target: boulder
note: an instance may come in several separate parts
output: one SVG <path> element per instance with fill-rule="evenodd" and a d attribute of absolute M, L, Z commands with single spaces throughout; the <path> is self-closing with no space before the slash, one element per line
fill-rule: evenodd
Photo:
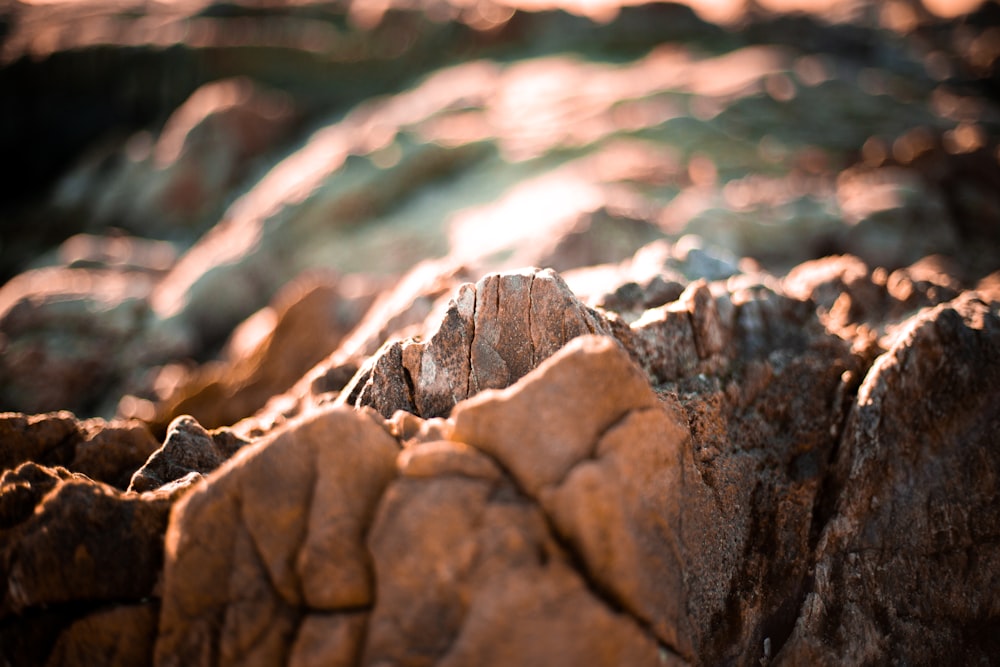
<path fill-rule="evenodd" d="M 163 604 L 156 647 L 156 665 L 285 664 L 293 654 L 300 665 L 321 659 L 344 662 L 356 651 L 364 625 L 356 621 L 357 612 L 373 605 L 373 574 L 364 539 L 383 489 L 393 476 L 398 444 L 380 424 L 347 408 L 330 408 L 291 423 L 232 458 L 176 506 L 167 536 Z"/>
<path fill-rule="evenodd" d="M 597 665 L 628 665 L 685 664 L 658 644 L 636 620 L 616 609 L 575 567 L 571 554 L 562 548 L 537 504 L 518 490 L 517 484 L 483 453 L 460 443 L 441 441 L 415 445 L 400 456 L 400 475 L 386 490 L 368 540 L 374 563 L 376 589 L 361 664 L 440 665 L 540 665 L 562 663 Z"/>

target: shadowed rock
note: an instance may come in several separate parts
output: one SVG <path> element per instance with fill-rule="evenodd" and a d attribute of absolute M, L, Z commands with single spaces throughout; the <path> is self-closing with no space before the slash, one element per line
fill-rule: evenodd
<path fill-rule="evenodd" d="M 39 415 L 26 415 L 15 413 L 0 414 L 0 469 L 13 469 L 22 463 L 30 461 L 50 466 L 61 466 L 122 489 L 126 489 L 130 477 L 156 449 L 156 442 L 145 425 L 137 421 L 106 421 L 99 419 L 79 421 L 69 411 Z"/>
<path fill-rule="evenodd" d="M 154 495 L 125 494 L 81 475 L 71 475 L 59 470 L 47 471 L 27 464 L 17 471 L 6 473 L 0 482 L 0 505 L 5 508 L 5 522 L 20 521 L 2 533 L 0 563 L 7 583 L 0 598 L 0 617 L 9 618 L 13 615 L 64 603 L 105 603 L 129 600 L 138 601 L 151 595 L 159 575 L 163 556 L 162 538 L 173 499 L 169 493 Z M 23 511 L 25 496 L 39 482 L 49 489 L 26 517 Z M 14 496 L 21 511 L 8 513 L 8 495 Z"/>
<path fill-rule="evenodd" d="M 214 470 L 248 442 L 224 428 L 209 433 L 192 417 L 185 415 L 176 418 L 170 423 L 164 443 L 131 478 L 128 490 L 139 492 L 155 490 L 166 484 L 180 479 L 191 473 L 206 474 Z"/>
<path fill-rule="evenodd" d="M 51 667 L 88 667 L 97 661 L 109 667 L 141 667 L 148 665 L 156 635 L 159 606 L 153 602 L 131 605 L 122 604 L 97 611 L 73 622 L 60 635 L 46 664 Z"/>
<path fill-rule="evenodd" d="M 996 491 L 1000 470 L 1000 460 L 994 438 L 1000 423 L 996 409 L 1000 396 L 1000 321 L 996 302 L 990 306 L 971 295 L 929 310 L 912 319 L 898 335 L 896 344 L 876 361 L 860 386 L 831 477 L 835 494 L 828 501 L 829 516 L 817 547 L 815 571 L 792 635 L 779 663 L 828 665 L 900 659 L 917 663 L 961 662 L 967 664 L 987 663 L 998 655 L 995 580 L 1000 558 L 994 528 L 1000 520 Z"/>

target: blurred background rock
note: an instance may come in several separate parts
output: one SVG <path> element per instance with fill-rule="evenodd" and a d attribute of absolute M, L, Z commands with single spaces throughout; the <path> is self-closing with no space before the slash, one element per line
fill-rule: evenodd
<path fill-rule="evenodd" d="M 0 191 L 0 409 L 36 412 L 66 408 L 85 414 L 169 420 L 163 405 L 194 409 L 186 397 L 208 391 L 217 406 L 241 392 L 245 404 L 201 421 L 216 427 L 253 411 L 332 351 L 362 318 L 378 292 L 426 259 L 469 281 L 486 271 L 529 264 L 568 269 L 621 262 L 647 243 L 679 241 L 729 268 L 744 256 L 777 275 L 808 259 L 846 252 L 890 273 L 933 255 L 969 287 L 1000 269 L 1000 155 L 997 138 L 1000 5 L 953 0 L 692 0 L 686 4 L 567 0 L 416 0 L 171 2 L 34 0 L 0 8 L 0 139 L 6 164 Z M 285 312 L 316 327 L 306 343 L 278 326 Z"/>

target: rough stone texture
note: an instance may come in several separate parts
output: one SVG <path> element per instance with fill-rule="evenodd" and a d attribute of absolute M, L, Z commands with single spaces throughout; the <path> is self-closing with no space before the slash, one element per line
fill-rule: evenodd
<path fill-rule="evenodd" d="M 344 392 L 344 400 L 373 407 L 388 419 L 396 410 L 406 410 L 424 417 L 446 416 L 456 403 L 485 389 L 506 387 L 527 373 L 574 337 L 610 330 L 600 315 L 580 302 L 556 273 L 550 270 L 531 269 L 526 271 L 487 275 L 474 285 L 465 284 L 449 304 L 438 328 L 425 342 L 410 340 L 388 344 L 358 375 Z"/>
<path fill-rule="evenodd" d="M 360 626 L 350 616 L 373 603 L 371 566 L 363 541 L 382 490 L 392 477 L 398 445 L 379 424 L 346 408 L 330 408 L 292 424 L 235 456 L 175 508 L 167 537 L 163 608 L 156 648 L 157 665 L 285 664 L 291 654 L 303 665 L 320 658 L 314 652 L 334 647 L 341 652 L 328 658 L 345 660 L 355 649 Z M 325 638 L 318 637 L 321 629 L 341 628 Z"/>
<path fill-rule="evenodd" d="M 149 595 L 157 578 L 162 558 L 162 536 L 165 529 L 170 502 L 169 498 L 144 498 L 137 496 L 125 496 L 107 486 L 76 476 L 60 482 L 44 497 L 31 516 L 4 535 L 3 564 L 7 582 L 0 610 L 4 616 L 45 605 L 76 601 L 140 599 Z"/>
<path fill-rule="evenodd" d="M 571 560 L 552 535 L 542 512 L 485 455 L 459 443 L 435 442 L 415 446 L 400 463 L 401 476 L 388 487 L 368 539 L 375 565 L 376 595 L 366 638 L 363 664 L 436 665 L 540 665 L 562 663 L 601 665 L 642 665 L 671 664 L 672 660 L 661 660 L 657 644 L 631 617 L 609 608 L 573 567 Z"/>
<path fill-rule="evenodd" d="M 455 409 L 453 439 L 471 444 L 496 458 L 528 495 L 540 501 L 558 531 L 578 549 L 589 574 L 627 610 L 652 627 L 660 641 L 686 657 L 692 657 L 691 633 L 683 618 L 686 602 L 683 582 L 684 566 L 677 534 L 657 533 L 648 519 L 679 527 L 683 488 L 680 456 L 688 434 L 683 423 L 665 414 L 644 376 L 611 338 L 584 337 L 573 341 L 516 386 L 501 392 L 484 392 Z M 622 476 L 613 451 L 622 447 L 619 441 L 645 444 L 651 452 L 625 452 L 626 466 L 633 464 L 632 475 Z M 547 408 L 545 397 L 555 394 L 566 400 L 557 407 Z M 613 460 L 606 466 L 601 465 L 605 457 Z"/>
<path fill-rule="evenodd" d="M 781 664 L 879 663 L 897 659 L 914 664 L 956 663 L 989 664 L 1000 654 L 996 589 L 1000 560 L 996 529 L 1000 516 L 996 495 L 1000 462 L 995 444 L 1000 396 L 1000 320 L 997 307 L 968 296 L 924 312 L 910 321 L 892 348 L 876 360 L 861 385 L 836 458 L 828 519 L 815 553 L 815 573 Z"/>
<path fill-rule="evenodd" d="M 163 445 L 151 455 L 145 463 L 131 478 L 128 490 L 138 492 L 151 491 L 191 474 L 206 474 L 214 470 L 248 442 L 225 428 L 208 432 L 192 417 L 186 415 L 178 417 L 170 423 Z"/>
<path fill-rule="evenodd" d="M 695 633 L 696 654 L 705 665 L 728 661 L 748 665 L 765 656 L 765 641 L 773 657 L 791 629 L 810 565 L 802 556 L 813 549 L 817 522 L 816 508 L 821 502 L 830 453 L 835 449 L 863 361 L 843 341 L 822 331 L 820 323 L 792 302 L 763 291 L 756 300 L 737 301 L 733 343 L 740 351 L 740 366 L 728 376 L 708 377 L 697 375 L 661 390 L 665 401 L 686 416 L 691 435 L 691 449 L 685 460 L 685 510 L 679 528 L 687 557 L 688 620 Z"/>
<path fill-rule="evenodd" d="M 842 0 L 822 18 L 752 9 L 732 27 L 709 24 L 678 3 L 606 7 L 601 2 L 9 2 L 0 9 L 0 130 L 18 166 L 0 182 L 0 664 L 999 664 L 996 534 L 1000 167 L 995 2 L 960 18 L 934 18 L 931 3 Z"/>
<path fill-rule="evenodd" d="M 25 559 L 43 536 L 61 535 L 48 553 L 79 552 L 63 523 L 117 518 L 121 507 L 158 507 L 161 523 L 144 538 L 158 545 L 169 500 L 185 493 L 171 516 L 155 652 L 157 665 L 256 662 L 271 664 L 546 664 L 569 657 L 578 664 L 751 664 L 772 659 L 790 664 L 880 661 L 927 638 L 914 663 L 960 641 L 970 661 L 993 656 L 991 591 L 994 462 L 986 444 L 993 422 L 998 310 L 970 295 L 881 329 L 890 349 L 874 361 L 870 343 L 860 348 L 813 305 L 782 293 L 782 285 L 760 275 L 722 283 L 692 282 L 673 302 L 651 309 L 632 323 L 586 308 L 550 273 L 498 274 L 461 289 L 428 341 L 391 341 L 373 356 L 359 395 L 382 386 L 372 407 L 313 406 L 237 453 L 237 435 L 207 432 L 190 418 L 176 419 L 162 447 L 132 481 L 137 491 L 195 472 L 156 496 L 118 496 L 83 477 L 26 463 L 4 477 L 5 564 L 16 587 L 7 597 L 7 615 L 66 599 L 107 600 L 91 568 L 62 568 L 60 577 L 26 573 Z M 423 419 L 411 399 L 421 376 L 400 374 L 414 350 L 453 360 L 466 379 L 502 378 L 450 406 L 448 419 Z M 138 645 L 103 643 L 104 611 L 33 628 L 56 646 L 52 660 L 71 660 L 83 650 L 101 650 L 130 661 L 143 652 L 144 612 L 137 610 Z M 852 288 L 892 296 L 848 258 L 830 268 L 801 269 L 788 284 L 828 305 Z M 79 428 L 69 415 L 9 422 L 33 435 L 32 451 L 49 452 Z M 148 594 L 152 579 L 104 580 L 132 600 Z M 939 584 L 925 585 L 943 559 L 962 559 Z M 534 303 L 559 316 L 539 320 L 522 314 Z M 885 567 L 900 569 L 894 577 L 854 586 Z M 568 317 L 584 334 L 560 341 Z M 912 405 L 934 422 L 913 422 Z M 147 553 L 143 573 L 159 569 Z M 923 399 L 929 383 L 941 388 Z"/>
<path fill-rule="evenodd" d="M 612 339 L 587 337 L 572 341 L 549 363 L 543 363 L 525 383 L 502 392 L 488 391 L 481 393 L 455 410 L 453 439 L 472 444 L 498 459 L 512 473 L 528 494 L 537 497 L 543 488 L 560 483 L 575 463 L 592 455 L 593 447 L 602 433 L 632 410 L 655 406 L 657 401 L 646 380 Z M 567 397 L 566 406 L 546 411 L 544 399 L 548 394 Z M 609 387 L 601 388 L 588 384 L 601 377 L 608 377 Z"/>
<path fill-rule="evenodd" d="M 124 490 L 133 474 L 158 447 L 145 424 L 137 421 L 116 421 L 108 422 L 98 419 L 79 421 L 69 411 L 39 415 L 26 415 L 15 413 L 0 414 L 0 469 L 8 470 L 29 461 L 51 466 L 61 466 Z"/>

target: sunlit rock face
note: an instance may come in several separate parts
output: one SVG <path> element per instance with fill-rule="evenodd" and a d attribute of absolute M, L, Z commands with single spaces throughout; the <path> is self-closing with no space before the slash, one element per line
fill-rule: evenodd
<path fill-rule="evenodd" d="M 1000 20 L 995 5 L 815 0 L 668 3 L 507 0 L 500 2 L 71 2 L 32 0 L 1 9 L 0 86 L 16 104 L 0 104 L 0 135 L 11 148 L 0 211 L 0 663 L 14 665 L 683 665 L 992 664 L 1000 661 L 996 602 L 999 458 L 993 445 L 1000 383 L 1000 170 L 995 83 Z"/>

